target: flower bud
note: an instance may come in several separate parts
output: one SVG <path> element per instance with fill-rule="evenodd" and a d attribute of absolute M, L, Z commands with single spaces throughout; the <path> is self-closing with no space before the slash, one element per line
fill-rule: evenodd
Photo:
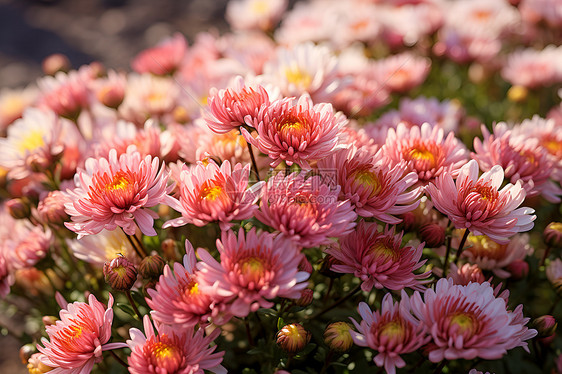
<path fill-rule="evenodd" d="M 325 342 L 331 350 L 342 353 L 350 349 L 353 344 L 353 340 L 350 331 L 350 326 L 345 322 L 335 322 L 328 325 L 324 333 L 324 340 Z"/>
<path fill-rule="evenodd" d="M 41 374 L 49 372 L 53 370 L 54 368 L 46 365 L 42 363 L 40 357 L 45 355 L 42 353 L 34 353 L 29 359 L 27 363 L 27 368 L 30 374 Z"/>
<path fill-rule="evenodd" d="M 410 212 L 408 212 L 404 214 L 403 213 L 402 218 L 403 222 L 402 223 L 404 231 L 409 232 L 414 230 L 416 226 L 416 219 L 414 213 Z"/>
<path fill-rule="evenodd" d="M 506 267 L 507 271 L 511 273 L 511 278 L 515 280 L 519 280 L 524 278 L 528 275 L 529 271 L 529 265 L 526 261 L 519 259 L 514 261 Z"/>
<path fill-rule="evenodd" d="M 99 101 L 104 105 L 110 108 L 116 109 L 120 106 L 124 99 L 125 94 L 123 86 L 107 84 L 98 91 L 96 96 Z"/>
<path fill-rule="evenodd" d="M 34 344 L 29 343 L 22 346 L 19 351 L 19 356 L 23 364 L 27 364 L 29 359 L 37 350 Z"/>
<path fill-rule="evenodd" d="M 103 270 L 105 281 L 115 290 L 122 291 L 126 291 L 130 290 L 136 281 L 137 277 L 137 271 L 133 264 L 123 256 L 119 256 L 105 263 Z"/>
<path fill-rule="evenodd" d="M 39 217 L 43 223 L 60 224 L 70 219 L 65 210 L 64 206 L 65 202 L 64 194 L 60 191 L 56 190 L 54 191 L 50 191 L 39 203 L 37 208 L 37 212 Z"/>
<path fill-rule="evenodd" d="M 30 207 L 29 201 L 25 198 L 14 198 L 6 201 L 5 205 L 8 211 L 13 218 L 17 219 L 21 219 L 29 217 L 31 212 Z"/>
<path fill-rule="evenodd" d="M 543 237 L 544 241 L 548 246 L 557 248 L 562 246 L 562 222 L 552 222 L 548 225 L 547 225 L 543 233 Z"/>
<path fill-rule="evenodd" d="M 537 318 L 533 321 L 533 326 L 538 332 L 538 338 L 546 338 L 551 336 L 555 334 L 557 326 L 557 323 L 554 317 L 550 315 L 544 315 Z"/>
<path fill-rule="evenodd" d="M 58 318 L 54 316 L 43 316 L 42 319 L 42 321 L 45 327 L 53 325 L 55 325 L 58 320 Z"/>
<path fill-rule="evenodd" d="M 314 293 L 312 289 L 307 288 L 307 289 L 302 290 L 300 298 L 294 301 L 294 303 L 298 306 L 302 307 L 306 307 L 310 305 L 313 301 L 313 293 Z"/>
<path fill-rule="evenodd" d="M 321 265 L 319 271 L 319 273 L 327 277 L 332 278 L 338 278 L 342 276 L 343 275 L 342 273 L 338 273 L 331 270 L 331 267 L 336 264 L 337 264 L 341 263 L 331 255 L 328 255 L 321 260 Z"/>
<path fill-rule="evenodd" d="M 173 262 L 179 261 L 180 257 L 177 248 L 176 242 L 172 239 L 165 239 L 161 244 L 162 252 L 163 250 L 164 258 L 168 261 L 175 261 Z"/>
<path fill-rule="evenodd" d="M 154 289 L 158 283 L 158 281 L 153 279 L 150 280 L 144 284 L 142 288 L 143 294 L 146 297 L 150 297 L 149 293 L 148 295 L 148 290 L 150 289 Z"/>
<path fill-rule="evenodd" d="M 278 331 L 276 341 L 278 346 L 283 350 L 289 354 L 293 354 L 298 352 L 302 350 L 309 342 L 311 337 L 311 333 L 305 330 L 303 326 L 297 323 L 285 325 L 282 329 Z"/>
<path fill-rule="evenodd" d="M 158 255 L 152 255 L 144 258 L 141 262 L 138 267 L 138 271 L 141 276 L 146 279 L 157 279 L 162 273 L 166 263 L 162 257 Z"/>
<path fill-rule="evenodd" d="M 299 271 L 303 271 L 309 273 L 310 275 L 313 271 L 313 267 L 306 257 L 303 257 L 298 266 Z"/>
<path fill-rule="evenodd" d="M 445 228 L 444 228 L 438 224 L 434 223 L 430 223 L 421 227 L 419 231 L 420 236 L 420 240 L 425 242 L 425 246 L 431 248 L 435 248 L 439 247 L 444 244 L 445 240 Z"/>
<path fill-rule="evenodd" d="M 42 63 L 42 69 L 45 74 L 53 76 L 59 71 L 63 72 L 67 72 L 70 70 L 71 66 L 69 59 L 65 55 L 58 53 L 52 54 L 45 58 Z"/>

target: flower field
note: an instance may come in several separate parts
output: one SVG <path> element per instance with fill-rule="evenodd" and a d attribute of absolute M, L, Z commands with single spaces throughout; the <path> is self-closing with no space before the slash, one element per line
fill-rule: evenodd
<path fill-rule="evenodd" d="M 0 89 L 0 334 L 19 338 L 21 363 L 31 374 L 146 373 L 471 373 L 562 373 L 562 337 L 557 334 L 557 320 L 562 317 L 562 8 L 559 0 L 230 0 L 225 11 L 229 32 L 201 30 L 192 41 L 177 31 L 135 56 L 126 71 L 96 62 L 72 68 L 67 57 L 56 53 L 43 60 L 44 75 L 28 87 Z"/>

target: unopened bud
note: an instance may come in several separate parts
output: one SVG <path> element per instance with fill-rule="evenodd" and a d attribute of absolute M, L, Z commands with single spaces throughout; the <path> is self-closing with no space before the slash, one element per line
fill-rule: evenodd
<path fill-rule="evenodd" d="M 137 271 L 134 265 L 123 256 L 119 256 L 105 263 L 103 270 L 105 281 L 115 290 L 122 291 L 126 291 L 130 290 L 136 281 L 137 277 Z"/>
<path fill-rule="evenodd" d="M 157 279 L 162 273 L 166 263 L 162 257 L 158 255 L 151 255 L 144 258 L 141 262 L 138 267 L 138 271 L 141 276 L 146 279 Z"/>
<path fill-rule="evenodd" d="M 71 66 L 69 59 L 63 54 L 56 53 L 51 55 L 47 57 L 43 60 L 42 65 L 43 72 L 47 75 L 53 76 L 58 72 L 67 72 L 70 70 Z"/>
<path fill-rule="evenodd" d="M 544 241 L 548 246 L 557 248 L 562 246 L 562 222 L 552 222 L 548 225 L 547 225 L 543 233 L 543 237 Z"/>
<path fill-rule="evenodd" d="M 42 353 L 34 353 L 29 359 L 27 363 L 27 368 L 30 374 L 43 374 L 51 371 L 55 368 L 45 365 L 41 360 L 40 357 L 45 355 Z"/>
<path fill-rule="evenodd" d="M 8 200 L 5 204 L 6 208 L 7 208 L 10 215 L 16 219 L 21 219 L 29 217 L 31 212 L 30 205 L 29 201 L 25 198 L 15 198 Z"/>
<path fill-rule="evenodd" d="M 435 248 L 439 247 L 444 244 L 445 240 L 445 228 L 435 223 L 430 223 L 421 227 L 419 231 L 420 236 L 420 240 L 425 242 L 425 246 L 431 248 Z"/>
<path fill-rule="evenodd" d="M 60 191 L 56 190 L 54 191 L 50 191 L 39 203 L 37 208 L 37 212 L 40 218 L 43 223 L 60 224 L 70 219 L 65 210 L 64 206 L 65 202 L 64 194 Z"/>
<path fill-rule="evenodd" d="M 22 346 L 19 351 L 19 356 L 23 364 L 27 364 L 29 359 L 32 355 L 33 353 L 37 352 L 36 346 L 33 344 L 29 343 Z"/>
<path fill-rule="evenodd" d="M 514 261 L 506 267 L 507 271 L 511 274 L 511 278 L 515 280 L 519 280 L 524 278 L 528 275 L 529 271 L 529 265 L 526 261 L 519 259 Z"/>
<path fill-rule="evenodd" d="M 276 341 L 278 346 L 283 350 L 289 354 L 293 354 L 298 352 L 302 350 L 309 342 L 311 337 L 311 333 L 305 330 L 303 326 L 297 323 L 285 325 L 282 329 L 278 331 Z"/>
<path fill-rule="evenodd" d="M 294 303 L 298 306 L 302 307 L 306 307 L 310 305 L 313 301 L 313 293 L 314 293 L 312 289 L 307 288 L 307 289 L 302 290 L 300 298 L 294 301 Z"/>
<path fill-rule="evenodd" d="M 350 326 L 345 322 L 337 322 L 329 324 L 324 333 L 324 340 L 325 342 L 331 350 L 342 353 L 350 349 L 353 344 L 353 340 L 350 331 Z"/>
<path fill-rule="evenodd" d="M 337 264 L 341 263 L 331 255 L 328 255 L 321 260 L 321 265 L 319 271 L 319 273 L 327 277 L 332 278 L 338 278 L 342 276 L 343 275 L 342 273 L 338 273 L 331 270 L 332 266 L 336 264 Z"/>
<path fill-rule="evenodd" d="M 403 213 L 402 218 L 403 222 L 402 223 L 404 231 L 408 232 L 413 231 L 416 227 L 416 218 L 413 212 L 408 212 L 404 214 Z"/>
<path fill-rule="evenodd" d="M 313 267 L 306 257 L 303 257 L 298 266 L 298 270 L 306 272 L 310 274 L 313 272 Z"/>
<path fill-rule="evenodd" d="M 101 88 L 97 93 L 97 97 L 100 102 L 104 105 L 110 108 L 116 109 L 120 106 L 124 99 L 125 93 L 124 88 L 118 85 L 107 84 L 107 85 Z"/>
<path fill-rule="evenodd" d="M 43 316 L 42 319 L 42 321 L 45 327 L 53 325 L 55 325 L 58 320 L 58 318 L 54 316 Z"/>
<path fill-rule="evenodd" d="M 544 315 L 537 318 L 533 321 L 533 326 L 538 332 L 538 338 L 546 338 L 551 336 L 555 334 L 557 326 L 557 323 L 554 317 L 550 315 Z"/>

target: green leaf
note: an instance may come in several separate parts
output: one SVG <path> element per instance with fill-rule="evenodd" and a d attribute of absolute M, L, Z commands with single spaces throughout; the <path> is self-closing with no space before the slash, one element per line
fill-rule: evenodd
<path fill-rule="evenodd" d="M 277 323 L 277 329 L 280 330 L 285 326 L 285 324 L 283 318 L 279 317 Z"/>
<path fill-rule="evenodd" d="M 136 314 L 132 308 L 129 304 L 120 303 L 116 303 L 117 308 L 118 308 L 127 314 L 133 317 L 134 319 L 136 316 Z"/>

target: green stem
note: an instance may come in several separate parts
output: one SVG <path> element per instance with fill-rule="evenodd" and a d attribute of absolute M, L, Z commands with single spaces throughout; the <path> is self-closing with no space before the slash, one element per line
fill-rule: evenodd
<path fill-rule="evenodd" d="M 248 318 L 244 318 L 244 322 L 247 336 L 249 344 L 252 347 L 256 346 L 255 345 L 251 332 L 249 323 Z"/>
<path fill-rule="evenodd" d="M 142 317 L 133 298 L 132 297 L 130 290 L 126 290 L 125 293 L 129 302 L 131 305 L 136 314 L 138 319 L 141 321 L 142 321 Z"/>
<path fill-rule="evenodd" d="M 455 261 L 453 261 L 458 263 L 458 261 L 459 261 L 464 248 L 464 246 L 468 237 L 469 233 L 470 233 L 468 229 L 465 229 L 465 231 L 458 248 Z"/>
<path fill-rule="evenodd" d="M 127 363 L 120 358 L 113 350 L 109 350 L 109 352 L 117 362 L 126 368 L 128 368 L 128 367 Z"/>
<path fill-rule="evenodd" d="M 325 308 L 309 318 L 310 319 L 314 319 L 318 317 L 335 308 L 349 299 L 358 292 L 361 288 L 361 284 L 359 284 L 345 296 L 341 298 L 335 302 L 331 305 Z"/>
<path fill-rule="evenodd" d="M 130 234 L 125 234 L 129 242 L 139 257 L 142 259 L 147 256 L 146 255 L 146 254 L 142 248 L 137 246 L 135 242 L 133 240 Z"/>
<path fill-rule="evenodd" d="M 551 250 L 551 246 L 549 245 L 548 245 L 543 255 L 539 266 L 543 266 L 545 262 L 545 261 L 549 254 Z"/>

